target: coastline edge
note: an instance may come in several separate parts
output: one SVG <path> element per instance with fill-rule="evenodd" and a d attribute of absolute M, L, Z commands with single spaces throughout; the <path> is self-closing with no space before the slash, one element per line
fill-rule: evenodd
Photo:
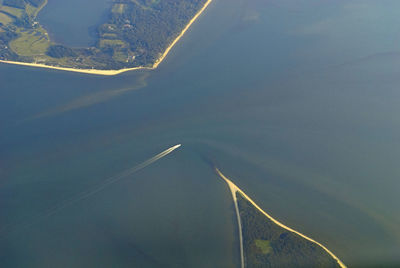
<path fill-rule="evenodd" d="M 275 219 L 262 209 L 248 196 L 237 186 L 230 180 L 216 167 L 215 166 L 215 171 L 219 177 L 225 181 L 227 183 L 229 188 L 231 192 L 234 197 L 234 202 L 237 206 L 236 192 L 240 194 L 258 210 L 263 214 L 270 220 L 277 225 L 291 232 L 296 234 L 305 239 L 319 246 L 324 250 L 338 263 L 341 268 L 347 268 L 347 266 L 332 252 L 326 247 L 320 243 L 309 237 L 283 224 L 277 220 Z"/>
<path fill-rule="evenodd" d="M 44 68 L 63 71 L 82 73 L 95 75 L 112 76 L 120 74 L 125 72 L 137 70 L 153 70 L 157 68 L 162 62 L 166 57 L 171 50 L 178 42 L 183 36 L 190 27 L 198 18 L 200 16 L 213 0 L 207 0 L 203 6 L 195 15 L 184 28 L 180 33 L 174 40 L 166 49 L 159 59 L 157 59 L 153 65 L 149 67 L 143 66 L 114 70 L 87 69 L 81 69 L 69 67 L 62 67 L 54 66 L 43 64 L 30 63 L 24 62 L 12 61 L 0 60 L 0 63 L 10 64 L 30 67 L 39 68 Z"/>

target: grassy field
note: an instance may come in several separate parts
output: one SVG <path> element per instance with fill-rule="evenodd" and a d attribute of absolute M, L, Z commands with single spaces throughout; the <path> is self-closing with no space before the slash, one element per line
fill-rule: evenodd
<path fill-rule="evenodd" d="M 117 39 L 118 37 L 116 34 L 112 33 L 106 33 L 102 34 L 101 38 L 104 39 Z"/>
<path fill-rule="evenodd" d="M 40 29 L 27 31 L 23 30 L 18 30 L 19 37 L 11 42 L 10 41 L 10 46 L 12 50 L 21 56 L 37 56 L 45 54 L 50 44 L 49 38 L 47 37 L 46 33 L 43 29 L 39 28 Z"/>
<path fill-rule="evenodd" d="M 115 13 L 123 14 L 121 13 L 123 13 L 126 6 L 126 4 L 114 4 L 112 8 L 112 12 Z"/>
<path fill-rule="evenodd" d="M 17 8 L 5 5 L 3 5 L 1 0 L 0 1 L 0 11 L 2 11 L 8 14 L 17 18 L 21 18 L 24 13 L 28 14 L 30 17 L 35 18 L 40 10 L 47 4 L 47 0 L 43 2 L 42 6 L 36 7 L 28 3 L 27 5 L 26 3 L 25 9 Z"/>
<path fill-rule="evenodd" d="M 101 39 L 100 42 L 100 48 L 107 47 L 107 46 L 112 47 L 125 47 L 128 45 L 122 40 L 106 39 Z"/>
<path fill-rule="evenodd" d="M 0 13 L 0 23 L 4 25 L 6 25 L 12 22 L 13 20 L 13 18 L 1 12 Z"/>
<path fill-rule="evenodd" d="M 47 33 L 44 29 L 38 26 L 28 30 L 23 28 L 17 28 L 15 33 L 18 34 L 18 37 L 10 42 L 9 45 L 10 49 L 20 56 L 31 56 L 36 57 L 45 55 L 50 43 Z M 4 5 L 1 5 L 2 1 L 0 0 L 0 23 L 6 25 L 14 22 L 15 19 L 21 18 L 26 14 L 32 18 L 35 18 L 40 9 L 44 7 L 47 2 L 46 0 L 41 6 L 37 7 L 27 4 L 24 9 L 16 8 Z"/>
<path fill-rule="evenodd" d="M 2 11 L 11 15 L 18 18 L 21 18 L 24 12 L 24 10 L 22 9 L 12 7 L 1 5 L 0 6 L 0 11 Z"/>
<path fill-rule="evenodd" d="M 43 7 L 47 5 L 48 1 L 49 0 L 45 0 L 39 7 L 32 6 L 32 5 L 28 3 L 25 8 L 27 14 L 32 17 L 34 18 L 37 17 L 38 14 Z"/>
<path fill-rule="evenodd" d="M 114 48 L 114 50 L 113 59 L 120 62 L 125 62 L 128 60 L 128 56 L 126 52 L 120 51 L 122 50 L 127 47 L 128 47 L 128 44 L 122 40 L 106 39 L 101 39 L 99 45 L 100 48 L 110 47 Z"/>
<path fill-rule="evenodd" d="M 153 9 L 151 8 L 156 5 L 161 1 L 159 0 L 151 0 L 151 2 L 150 3 L 146 5 L 141 3 L 137 0 L 132 0 L 130 1 L 137 5 L 141 7 L 141 8 L 145 10 L 148 10 Z"/>
<path fill-rule="evenodd" d="M 135 3 L 135 4 L 145 10 L 148 10 L 152 8 L 147 6 L 146 6 L 140 3 L 139 1 L 135 0 L 131 0 L 131 2 Z"/>
<path fill-rule="evenodd" d="M 255 242 L 256 247 L 260 250 L 262 254 L 267 254 L 271 253 L 273 249 L 272 248 L 270 244 L 270 241 L 268 240 L 257 239 L 253 242 Z"/>
<path fill-rule="evenodd" d="M 25 8 L 27 14 L 31 17 L 35 17 L 35 15 L 37 12 L 37 8 L 29 4 L 27 4 Z"/>

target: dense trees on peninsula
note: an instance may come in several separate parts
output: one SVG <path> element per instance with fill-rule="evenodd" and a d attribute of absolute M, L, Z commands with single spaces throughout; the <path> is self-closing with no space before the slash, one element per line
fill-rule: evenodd
<path fill-rule="evenodd" d="M 3 6 L 11 7 L 14 15 L 3 12 L 11 8 L 0 10 L 8 17 L 0 22 L 0 60 L 15 60 L 31 62 L 38 62 L 51 65 L 76 68 L 117 69 L 144 66 L 151 67 L 206 2 L 206 0 L 176 0 L 172 1 L 150 0 L 114 0 L 104 24 L 99 25 L 96 32 L 97 36 L 96 46 L 85 48 L 72 48 L 53 43 L 48 37 L 46 30 L 39 24 L 34 16 L 40 9 L 45 0 L 3 0 Z M 40 44 L 40 49 L 31 49 L 25 43 Z"/>
<path fill-rule="evenodd" d="M 338 263 L 326 252 L 316 244 L 309 241 L 277 225 L 267 218 L 249 202 L 237 192 L 239 210 L 242 223 L 243 239 L 246 267 L 258 268 L 281 267 L 316 267 L 333 268 L 340 267 Z"/>

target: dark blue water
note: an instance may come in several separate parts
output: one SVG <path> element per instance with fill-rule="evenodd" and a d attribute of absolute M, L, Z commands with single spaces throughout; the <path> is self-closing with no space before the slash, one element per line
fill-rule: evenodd
<path fill-rule="evenodd" d="M 58 43 L 74 47 L 82 47 L 93 46 L 96 40 L 96 29 L 99 24 L 104 23 L 107 19 L 107 15 L 112 5 L 112 1 L 106 0 L 87 0 L 83 1 L 77 0 L 70 0 L 66 1 L 60 0 L 48 0 L 48 4 L 43 9 L 38 16 L 39 21 L 49 33 L 52 40 Z"/>
<path fill-rule="evenodd" d="M 396 1 L 268 1 L 216 0 L 156 71 L 133 72 L 114 77 L 102 77 L 4 65 L 0 65 L 0 261 L 6 267 L 237 267 L 239 259 L 233 206 L 227 186 L 214 174 L 209 162 L 213 162 L 264 209 L 283 222 L 323 243 L 350 266 L 399 264 L 400 237 L 399 182 L 400 131 L 399 78 L 400 63 L 398 26 L 400 18 L 396 14 L 400 4 Z M 72 198 L 177 143 L 184 144 L 180 149 L 150 166 L 115 183 L 95 195 L 49 213 Z"/>

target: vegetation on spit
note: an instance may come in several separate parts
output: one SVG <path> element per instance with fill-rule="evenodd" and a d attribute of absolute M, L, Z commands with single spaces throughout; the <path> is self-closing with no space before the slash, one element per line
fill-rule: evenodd
<path fill-rule="evenodd" d="M 266 217 L 239 193 L 236 192 L 242 225 L 243 241 L 245 260 L 245 267 L 253 268 L 280 267 L 302 267 L 306 268 L 315 267 L 330 267 L 335 268 L 340 266 L 330 255 L 319 246 L 277 225 Z"/>
<path fill-rule="evenodd" d="M 54 66 L 84 69 L 118 69 L 138 67 L 151 67 L 206 2 L 206 0 L 176 0 L 172 1 L 160 0 L 113 0 L 106 22 L 97 28 L 97 41 L 95 46 L 84 48 L 71 48 L 51 41 L 46 30 L 36 20 L 37 14 L 47 4 L 47 0 L 0 0 L 0 60 L 15 61 L 44 64 Z"/>

